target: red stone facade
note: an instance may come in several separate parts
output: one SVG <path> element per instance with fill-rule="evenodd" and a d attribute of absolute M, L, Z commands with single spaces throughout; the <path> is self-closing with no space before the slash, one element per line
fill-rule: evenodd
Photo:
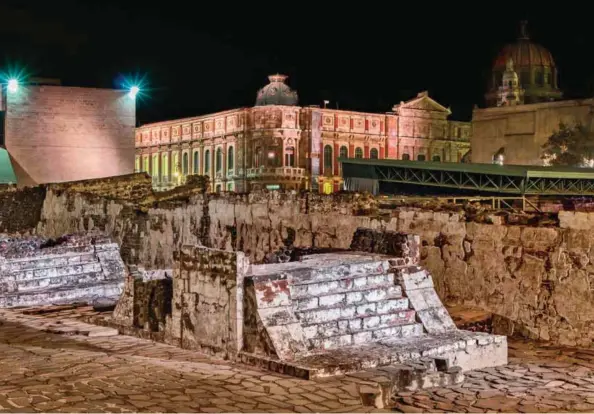
<path fill-rule="evenodd" d="M 457 163 L 470 147 L 470 123 L 451 121 L 447 119 L 451 112 L 430 98 L 424 91 L 413 99 L 395 106 L 392 112 L 381 114 L 298 106 L 265 104 L 196 117 L 144 125 L 136 129 L 136 171 L 146 171 L 152 174 L 155 188 L 162 189 L 181 184 L 189 174 L 210 175 L 212 191 L 247 191 L 260 188 L 313 189 L 328 193 L 340 190 L 342 185 L 340 157 L 361 158 L 426 160 Z"/>
<path fill-rule="evenodd" d="M 19 187 L 44 183 L 73 181 L 128 174 L 133 173 L 134 151 L 135 101 L 127 95 L 127 91 L 40 85 L 22 85 L 16 92 L 4 91 L 5 112 L 4 117 L 4 145 L 9 154 Z"/>

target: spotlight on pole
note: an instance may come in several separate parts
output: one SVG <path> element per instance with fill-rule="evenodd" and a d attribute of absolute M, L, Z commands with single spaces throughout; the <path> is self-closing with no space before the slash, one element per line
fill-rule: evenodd
<path fill-rule="evenodd" d="M 7 88 L 10 93 L 15 93 L 17 92 L 19 87 L 19 83 L 17 79 L 11 78 L 13 79 L 9 79 L 7 84 Z"/>
<path fill-rule="evenodd" d="M 139 92 L 140 92 L 140 88 L 137 86 L 132 86 L 130 89 L 129 94 L 130 98 L 135 99 Z"/>

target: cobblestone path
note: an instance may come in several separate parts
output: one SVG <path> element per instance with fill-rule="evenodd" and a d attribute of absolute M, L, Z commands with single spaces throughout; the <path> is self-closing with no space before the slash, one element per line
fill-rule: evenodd
<path fill-rule="evenodd" d="M 548 348 L 528 342 L 510 342 L 510 366 L 468 373 L 462 386 L 399 394 L 391 408 L 382 410 L 362 406 L 357 389 L 357 378 L 336 378 L 319 381 L 306 381 L 255 370 L 168 346 L 130 337 L 115 335 L 107 328 L 91 327 L 65 315 L 54 318 L 28 315 L 0 309 L 0 412 L 281 412 L 363 412 L 394 411 L 415 412 L 432 411 L 481 412 L 494 411 L 523 412 L 594 411 L 594 350 Z M 86 327 L 88 336 L 80 335 L 82 327 Z"/>

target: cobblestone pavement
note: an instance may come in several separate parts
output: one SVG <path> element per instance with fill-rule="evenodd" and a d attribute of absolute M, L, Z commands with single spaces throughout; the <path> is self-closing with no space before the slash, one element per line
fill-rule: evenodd
<path fill-rule="evenodd" d="M 70 318 L 66 313 L 52 318 L 0 310 L 0 412 L 37 412 L 42 411 L 79 412 L 355 412 L 391 411 L 361 406 L 355 378 L 336 378 L 319 381 L 306 381 L 269 373 L 211 358 L 165 345 L 119 335 L 107 328 L 92 327 Z M 510 364 L 505 367 L 468 373 L 463 385 L 424 391 L 399 393 L 391 410 L 410 412 L 430 411 L 483 412 L 491 411 L 524 412 L 594 411 L 594 350 L 564 349 L 540 346 L 529 342 L 510 341 Z"/>

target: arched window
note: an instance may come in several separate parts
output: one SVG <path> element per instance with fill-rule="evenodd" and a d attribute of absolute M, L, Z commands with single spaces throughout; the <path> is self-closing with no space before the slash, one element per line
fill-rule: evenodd
<path fill-rule="evenodd" d="M 234 147 L 232 146 L 231 145 L 228 149 L 228 155 L 227 153 L 228 158 L 227 163 L 227 170 L 229 171 L 233 170 L 234 166 Z"/>
<path fill-rule="evenodd" d="M 193 174 L 199 174 L 199 153 L 198 151 L 194 151 L 193 156 Z"/>
<path fill-rule="evenodd" d="M 175 153 L 174 151 L 172 159 L 173 165 L 172 165 L 174 177 L 178 174 L 179 174 L 180 167 L 179 162 L 179 155 L 176 151 Z"/>
<path fill-rule="evenodd" d="M 294 167 L 295 160 L 294 155 L 294 147 L 287 147 L 285 150 L 285 166 L 290 167 Z"/>
<path fill-rule="evenodd" d="M 342 158 L 348 158 L 348 148 L 345 146 L 341 146 L 339 152 L 339 157 Z"/>
<path fill-rule="evenodd" d="M 164 177 L 168 177 L 169 175 L 169 159 L 167 154 L 163 154 L 162 157 L 161 169 L 163 178 Z"/>
<path fill-rule="evenodd" d="M 206 150 L 204 154 L 204 174 L 206 175 L 210 174 L 210 150 Z"/>
<path fill-rule="evenodd" d="M 426 156 L 423 154 L 419 154 L 417 157 L 417 161 L 424 161 L 426 160 Z"/>
<path fill-rule="evenodd" d="M 255 167 L 260 167 L 262 164 L 263 166 L 263 151 L 261 147 L 256 147 L 254 157 L 254 161 Z"/>
<path fill-rule="evenodd" d="M 216 151 L 216 155 L 215 164 L 216 172 L 221 172 L 222 168 L 222 164 L 223 158 L 222 150 L 219 146 Z"/>
<path fill-rule="evenodd" d="M 370 159 L 377 159 L 379 158 L 379 154 L 377 149 L 376 148 L 372 148 L 370 151 Z"/>
<path fill-rule="evenodd" d="M 182 162 L 182 172 L 184 176 L 188 175 L 189 163 L 189 155 L 186 151 L 183 155 Z"/>
<path fill-rule="evenodd" d="M 432 157 L 432 161 L 437 162 L 441 162 L 441 159 L 439 155 L 435 155 Z"/>
<path fill-rule="evenodd" d="M 159 175 L 159 158 L 158 154 L 154 154 L 152 160 L 152 176 L 154 177 L 158 177 Z"/>
<path fill-rule="evenodd" d="M 403 155 L 402 153 L 402 160 L 410 160 L 410 155 L 408 153 L 404 153 Z"/>
<path fill-rule="evenodd" d="M 359 147 L 358 146 L 355 150 L 355 158 L 363 158 L 363 150 Z"/>
<path fill-rule="evenodd" d="M 331 171 L 333 165 L 332 152 L 332 148 L 329 144 L 324 147 L 324 155 L 323 153 L 324 161 L 324 170 L 328 170 Z"/>

